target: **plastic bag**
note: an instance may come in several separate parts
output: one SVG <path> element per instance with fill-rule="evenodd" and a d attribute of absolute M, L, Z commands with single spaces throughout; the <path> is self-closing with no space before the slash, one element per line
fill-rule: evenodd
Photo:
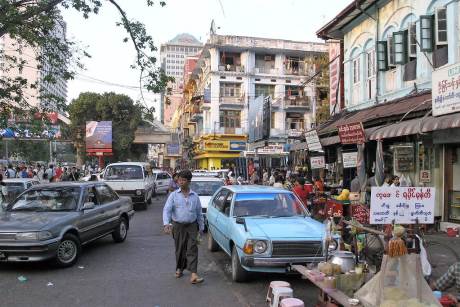
<path fill-rule="evenodd" d="M 364 307 L 377 307 L 375 306 L 385 307 L 389 306 L 396 307 L 404 307 L 413 306 L 422 307 L 441 306 L 434 296 L 429 286 L 423 277 L 420 258 L 416 253 L 404 256 L 391 258 L 385 255 L 382 261 L 381 271 L 374 276 L 371 280 L 355 293 L 355 297 L 359 299 L 361 303 Z"/>
<path fill-rule="evenodd" d="M 420 256 L 422 271 L 424 276 L 431 276 L 432 270 L 431 264 L 429 263 L 427 254 L 426 250 L 423 245 L 423 239 L 417 235 L 416 235 L 420 243 Z"/>

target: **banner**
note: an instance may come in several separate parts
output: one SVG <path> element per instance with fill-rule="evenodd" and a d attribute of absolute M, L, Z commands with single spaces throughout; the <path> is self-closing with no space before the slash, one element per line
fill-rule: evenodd
<path fill-rule="evenodd" d="M 320 169 L 325 168 L 325 157 L 323 156 L 318 156 L 316 157 L 310 157 L 311 169 Z"/>
<path fill-rule="evenodd" d="M 346 168 L 355 168 L 357 165 L 357 159 L 358 153 L 356 152 L 343 152 L 342 155 L 342 159 L 343 167 Z"/>
<path fill-rule="evenodd" d="M 338 126 L 338 132 L 341 144 L 362 144 L 366 141 L 364 129 L 361 122 L 357 122 L 359 123 L 352 123 Z"/>
<path fill-rule="evenodd" d="M 460 62 L 452 65 L 446 66 L 432 72 L 432 110 L 433 116 L 437 116 L 456 112 L 460 112 Z"/>
<path fill-rule="evenodd" d="M 389 224 L 393 223 L 400 224 L 415 224 L 417 220 L 421 224 L 434 224 L 434 218 L 435 188 L 431 187 L 372 187 L 371 192 L 370 224 Z"/>
<path fill-rule="evenodd" d="M 305 135 L 308 148 L 309 151 L 322 151 L 322 146 L 321 144 L 316 130 L 312 130 L 307 132 L 306 131 Z"/>
<path fill-rule="evenodd" d="M 86 152 L 112 152 L 112 121 L 99 121 L 101 122 L 93 121 L 87 121 L 86 124 Z"/>

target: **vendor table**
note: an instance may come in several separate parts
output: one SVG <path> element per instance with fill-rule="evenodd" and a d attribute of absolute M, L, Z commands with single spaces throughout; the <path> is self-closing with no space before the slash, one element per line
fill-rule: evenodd
<path fill-rule="evenodd" d="M 318 281 L 312 278 L 310 274 L 307 273 L 313 270 L 310 270 L 306 267 L 302 265 L 293 265 L 292 268 L 301 274 L 311 282 L 329 297 L 342 306 L 347 307 L 360 307 L 364 306 L 360 304 L 356 305 L 352 305 L 347 301 L 351 298 L 346 295 L 346 294 L 339 290 L 335 289 L 331 290 L 329 289 L 325 289 L 325 285 L 323 281 Z"/>

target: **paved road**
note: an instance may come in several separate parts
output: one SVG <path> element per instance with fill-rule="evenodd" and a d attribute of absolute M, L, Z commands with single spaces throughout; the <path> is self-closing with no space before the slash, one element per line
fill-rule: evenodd
<path fill-rule="evenodd" d="M 295 296 L 304 300 L 309 307 L 316 294 L 316 290 L 298 276 L 262 275 L 254 276 L 248 283 L 238 284 L 231 281 L 229 258 L 221 252 L 213 253 L 208 252 L 204 243 L 200 248 L 199 271 L 206 281 L 200 285 L 191 285 L 188 281 L 189 274 L 178 280 L 174 278 L 174 259 L 173 242 L 170 237 L 161 234 L 161 214 L 164 197 L 159 197 L 147 210 L 136 212 L 126 241 L 121 244 L 114 244 L 109 236 L 85 247 L 78 263 L 73 268 L 61 269 L 54 268 L 49 264 L 0 264 L 0 306 L 66 306 L 150 306 L 154 307 L 211 306 L 227 307 L 240 306 L 267 306 L 264 300 L 267 287 L 271 280 L 280 279 L 289 281 L 293 286 Z M 21 276 L 27 277 L 27 281 L 21 282 L 17 279 Z"/>

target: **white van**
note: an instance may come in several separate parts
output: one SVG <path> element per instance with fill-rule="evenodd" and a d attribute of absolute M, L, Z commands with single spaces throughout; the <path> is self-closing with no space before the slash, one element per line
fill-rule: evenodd
<path fill-rule="evenodd" d="M 106 167 L 102 177 L 102 180 L 120 195 L 131 197 L 133 204 L 138 205 L 143 209 L 147 209 L 147 204 L 151 203 L 154 191 L 154 182 L 152 174 L 148 173 L 149 166 L 148 163 L 134 162 L 123 162 L 121 163 L 114 163 L 110 164 Z"/>
<path fill-rule="evenodd" d="M 168 191 L 169 185 L 172 179 L 171 175 L 167 172 L 159 170 L 155 170 L 153 171 L 154 191 L 154 195 L 161 193 L 168 193 Z"/>

